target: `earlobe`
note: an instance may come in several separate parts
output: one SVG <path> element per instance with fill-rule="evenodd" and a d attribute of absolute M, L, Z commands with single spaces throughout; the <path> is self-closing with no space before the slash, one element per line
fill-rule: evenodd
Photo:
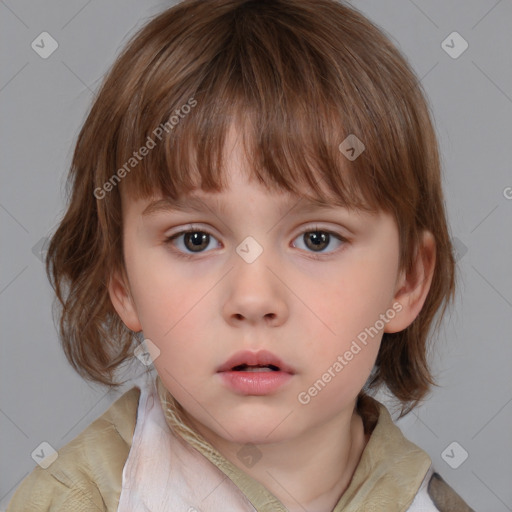
<path fill-rule="evenodd" d="M 125 274 L 121 275 L 120 271 L 115 271 L 111 276 L 109 282 L 108 289 L 111 302 L 119 316 L 127 328 L 135 332 L 141 331 L 142 327 L 140 323 L 134 302 L 130 292 L 127 278 Z"/>
<path fill-rule="evenodd" d="M 424 231 L 421 242 L 417 248 L 412 269 L 409 273 L 402 272 L 398 280 L 394 298 L 394 302 L 400 304 L 401 308 L 400 312 L 386 325 L 384 332 L 392 333 L 401 331 L 408 327 L 415 319 L 420 312 L 424 304 L 431 286 L 435 266 L 436 256 L 436 246 L 434 236 L 428 231 Z"/>

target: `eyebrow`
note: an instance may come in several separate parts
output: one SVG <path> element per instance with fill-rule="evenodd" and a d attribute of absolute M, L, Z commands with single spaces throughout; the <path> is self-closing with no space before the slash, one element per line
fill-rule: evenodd
<path fill-rule="evenodd" d="M 142 213 L 143 218 L 163 212 L 202 212 L 215 210 L 221 213 L 225 213 L 227 205 L 214 198 L 210 199 L 209 198 L 201 199 L 194 197 L 180 198 L 174 199 L 170 197 L 164 197 L 164 198 L 151 202 Z M 331 210 L 337 208 L 343 208 L 342 204 L 329 203 L 317 199 L 303 198 L 297 197 L 282 204 L 279 210 L 279 214 L 284 214 L 293 209 L 301 212 L 306 213 L 322 210 Z"/>

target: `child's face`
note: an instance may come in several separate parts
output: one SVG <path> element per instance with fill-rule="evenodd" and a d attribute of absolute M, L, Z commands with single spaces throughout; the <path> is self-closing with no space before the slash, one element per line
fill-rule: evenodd
<path fill-rule="evenodd" d="M 229 158 L 230 189 L 220 194 L 194 193 L 209 207 L 200 212 L 159 211 L 149 215 L 142 215 L 151 200 L 123 200 L 125 262 L 132 300 L 111 289 L 114 305 L 128 327 L 135 331 L 141 330 L 161 351 L 154 364 L 165 386 L 184 408 L 190 418 L 205 431 L 236 443 L 265 443 L 293 438 L 317 427 L 346 420 L 351 416 L 356 398 L 368 377 L 375 361 L 383 332 L 392 330 L 396 313 L 396 295 L 399 285 L 399 241 L 397 227 L 392 217 L 383 213 L 372 215 L 336 207 L 332 210 L 304 211 L 304 200 L 284 194 L 270 194 L 256 182 L 248 183 L 241 154 L 236 147 Z M 219 370 L 236 352 L 268 350 L 294 371 L 292 375 L 277 374 L 279 386 L 261 394 L 251 388 L 244 391 L 230 387 Z M 190 228 L 193 222 L 196 239 L 183 235 L 171 242 L 165 242 L 167 237 Z M 318 231 L 333 231 L 348 240 L 340 243 L 333 235 L 328 241 Z M 270 372 L 245 372 L 246 378 L 269 379 Z M 180 251 L 191 259 L 178 257 Z M 201 232 L 211 233 L 210 239 Z"/>

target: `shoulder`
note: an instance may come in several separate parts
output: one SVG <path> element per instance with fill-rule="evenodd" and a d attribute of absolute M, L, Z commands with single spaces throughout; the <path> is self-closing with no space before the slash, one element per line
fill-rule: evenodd
<path fill-rule="evenodd" d="M 449 486 L 440 475 L 432 468 L 430 468 L 411 505 L 407 512 L 474 512 L 452 487 Z"/>
<path fill-rule="evenodd" d="M 370 396 L 360 396 L 357 406 L 365 424 L 365 435 L 369 436 L 369 440 L 360 462 L 363 474 L 366 466 L 366 475 L 376 475 L 381 483 L 381 490 L 395 502 L 399 501 L 406 504 L 406 512 L 474 512 L 455 491 L 442 478 L 435 470 L 428 454 L 418 446 L 405 437 L 398 426 L 394 422 L 386 406 Z"/>
<path fill-rule="evenodd" d="M 438 473 L 434 472 L 430 478 L 427 489 L 428 494 L 431 499 L 440 512 L 450 512 L 454 511 L 461 512 L 474 512 L 464 501 L 443 479 Z"/>
<path fill-rule="evenodd" d="M 133 387 L 112 404 L 108 410 L 93 422 L 73 440 L 59 450 L 57 459 L 46 469 L 38 466 L 25 478 L 16 490 L 7 508 L 7 512 L 20 512 L 30 510 L 34 512 L 41 512 L 45 511 L 60 512 L 116 511 L 122 482 L 122 471 L 130 450 L 137 417 L 137 411 L 140 394 L 140 389 Z"/>

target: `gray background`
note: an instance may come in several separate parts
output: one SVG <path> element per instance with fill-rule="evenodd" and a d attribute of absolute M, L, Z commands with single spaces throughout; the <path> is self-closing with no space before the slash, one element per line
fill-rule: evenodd
<path fill-rule="evenodd" d="M 354 5 L 385 30 L 410 61 L 428 93 L 440 141 L 449 221 L 458 252 L 459 286 L 455 308 L 444 323 L 433 354 L 433 363 L 440 387 L 434 389 L 429 402 L 398 422 L 407 437 L 429 452 L 437 471 L 478 511 L 512 511 L 512 390 L 510 372 L 512 357 L 512 274 L 510 265 L 512 253 L 512 127 L 512 71 L 510 66 L 512 5 L 510 0 L 352 1 Z M 0 509 L 4 510 L 17 485 L 36 465 L 30 454 L 44 440 L 57 450 L 74 438 L 130 386 L 111 392 L 82 380 L 68 365 L 59 345 L 51 313 L 52 293 L 39 258 L 42 241 L 53 230 L 63 212 L 65 178 L 76 138 L 101 79 L 130 35 L 173 2 L 122 0 L 88 0 L 30 2 L 26 0 L 0 0 L 1 68 L 0 87 L 1 121 L 1 161 L 0 220 L 2 241 L 0 287 L 2 336 L 0 366 Z M 49 32 L 60 46 L 48 59 L 42 59 L 30 46 L 43 30 Z M 470 44 L 466 51 L 455 59 L 442 48 L 443 41 L 455 30 Z M 132 375 L 145 369 L 137 360 L 130 370 Z M 447 39 L 454 52 L 461 48 L 461 41 Z"/>

